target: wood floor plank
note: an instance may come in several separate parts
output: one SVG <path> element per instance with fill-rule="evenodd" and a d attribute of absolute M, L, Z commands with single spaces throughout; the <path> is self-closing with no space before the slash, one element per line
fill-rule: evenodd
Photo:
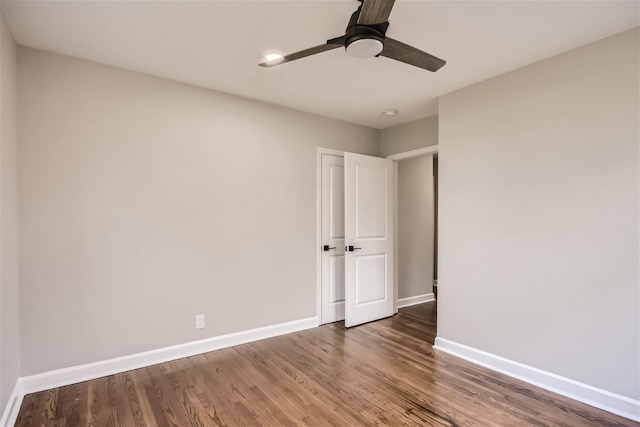
<path fill-rule="evenodd" d="M 265 355 L 265 361 L 268 368 L 289 378 L 296 385 L 291 385 L 299 398 L 303 403 L 303 408 L 307 411 L 309 419 L 313 421 L 310 425 L 356 425 L 363 424 L 365 420 L 357 414 L 353 414 L 342 404 L 342 400 L 337 395 L 322 387 L 303 371 L 300 365 L 292 365 L 285 359 L 279 355 L 277 349 L 282 347 L 266 340 L 251 344 L 257 351 Z"/>
<path fill-rule="evenodd" d="M 272 387 L 265 387 L 273 397 L 287 402 L 287 407 L 292 409 L 288 414 L 295 420 L 303 424 L 348 425 L 350 421 L 342 417 L 325 404 L 325 400 L 332 396 L 324 394 L 319 399 L 320 391 L 316 388 L 311 389 L 304 387 L 304 383 L 310 384 L 310 382 L 302 372 L 293 369 L 285 362 L 278 358 L 270 348 L 273 343 L 267 343 L 267 347 L 261 347 L 253 343 L 235 349 L 247 359 L 251 361 L 253 369 L 262 376 L 262 383 L 273 385 Z"/>
<path fill-rule="evenodd" d="M 146 425 L 153 426 L 167 427 L 170 425 L 167 421 L 165 417 L 156 418 L 156 413 L 162 413 L 162 408 L 156 396 L 155 390 L 147 373 L 147 368 L 142 368 L 129 372 L 133 386 L 134 386 L 139 400 L 141 413 Z"/>
<path fill-rule="evenodd" d="M 188 411 L 180 402 L 180 397 L 176 395 L 169 378 L 167 377 L 164 364 L 146 368 L 151 383 L 151 387 L 147 389 L 147 396 L 152 395 L 154 400 L 157 404 L 156 408 L 161 410 L 154 413 L 156 420 L 164 419 L 167 424 L 175 427 L 190 426 L 189 420 L 187 415 Z"/>
<path fill-rule="evenodd" d="M 56 409 L 56 418 L 64 420 L 64 426 L 82 426 L 87 425 L 88 405 L 88 382 L 84 382 L 63 387 L 60 388 Z"/>
<path fill-rule="evenodd" d="M 185 390 L 187 399 L 189 400 L 191 405 L 197 413 L 197 418 L 202 420 L 202 424 L 206 426 L 226 426 L 226 423 L 221 419 L 215 406 L 207 394 L 208 383 L 206 377 L 202 374 L 202 370 L 199 369 L 191 363 L 192 358 L 187 358 L 174 361 L 173 363 L 179 370 L 176 379 L 180 384 L 178 385 Z"/>
<path fill-rule="evenodd" d="M 243 419 L 247 412 L 240 403 L 231 385 L 227 383 L 224 373 L 213 363 L 204 355 L 198 355 L 187 359 L 193 367 L 192 369 L 198 372 L 198 376 L 206 385 L 204 389 L 207 397 L 210 401 L 215 411 L 215 416 L 221 425 L 244 425 Z M 220 355 L 224 352 L 214 352 L 207 355 Z M 240 407 L 240 412 L 235 409 Z"/>
<path fill-rule="evenodd" d="M 109 377 L 104 377 L 88 382 L 88 410 L 89 414 L 88 421 L 89 426 L 113 425 L 114 421 L 112 417 L 111 405 L 109 403 L 109 393 L 107 379 Z"/>
<path fill-rule="evenodd" d="M 236 353 L 233 358 L 229 358 L 218 361 L 218 365 L 223 372 L 233 388 L 237 391 L 237 395 L 241 403 L 249 409 L 255 418 L 255 422 L 264 425 L 293 425 L 293 423 L 282 411 L 278 405 L 274 405 L 270 403 L 265 394 L 260 392 L 256 387 L 256 380 L 259 377 L 252 371 L 250 362 Z"/>
<path fill-rule="evenodd" d="M 361 381 L 370 390 L 374 390 L 377 395 L 396 402 L 399 410 L 414 418 L 429 419 L 429 423 L 448 425 L 453 424 L 451 416 L 447 411 L 450 405 L 444 405 L 438 399 L 438 393 L 433 392 L 434 385 L 425 383 L 422 372 L 416 370 L 412 371 L 397 360 L 399 354 L 391 353 L 381 347 L 379 342 L 375 342 L 369 347 L 367 342 L 367 350 L 356 354 L 345 354 L 343 358 L 349 370 L 359 370 L 362 377 Z M 410 384 L 413 378 L 419 378 L 421 384 L 426 384 L 427 388 L 420 390 L 412 388 Z M 473 419 L 475 425 L 489 425 L 490 423 L 484 422 L 479 411 Z M 348 331 L 352 338 L 354 334 L 361 333 L 363 329 Z M 462 411 L 457 411 L 459 421 L 463 420 Z M 408 421 L 404 419 L 400 421 Z"/>
<path fill-rule="evenodd" d="M 44 425 L 44 417 L 47 410 L 46 399 L 46 392 L 40 392 L 27 395 L 24 397 L 17 420 L 20 425 L 27 427 Z"/>
<path fill-rule="evenodd" d="M 399 421 L 394 412 L 386 410 L 384 401 L 380 399 L 372 399 L 368 386 L 370 385 L 360 373 L 349 369 L 343 358 L 334 358 L 335 363 L 329 363 L 327 357 L 320 352 L 309 352 L 304 349 L 305 344 L 302 339 L 306 334 L 297 334 L 296 339 L 290 339 L 284 351 L 280 355 L 292 364 L 296 363 L 302 366 L 310 376 L 319 386 L 338 397 L 341 402 L 348 402 L 356 408 L 362 424 L 367 425 L 374 424 L 378 422 L 385 424 L 395 421 L 396 425 Z"/>
<path fill-rule="evenodd" d="M 397 316 L 348 329 L 340 322 L 304 331 L 199 355 L 25 396 L 15 426 L 77 427 L 144 426 L 180 427 L 237 426 L 346 426 L 393 425 L 436 426 L 563 426 L 598 427 L 602 426 L 639 427 L 640 424 L 557 395 L 433 349 L 436 332 L 437 304 L 433 302 L 402 308 Z"/>

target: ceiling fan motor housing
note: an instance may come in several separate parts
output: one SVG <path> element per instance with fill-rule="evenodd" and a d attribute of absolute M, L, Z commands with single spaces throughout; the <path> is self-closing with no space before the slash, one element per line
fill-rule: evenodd
<path fill-rule="evenodd" d="M 345 48 L 349 54 L 357 58 L 368 58 L 376 56 L 380 54 L 384 47 L 384 37 L 372 34 L 368 34 L 357 34 L 348 38 L 345 42 Z"/>
<path fill-rule="evenodd" d="M 384 47 L 385 34 L 388 27 L 388 22 L 384 22 L 376 25 L 359 25 L 358 21 L 361 11 L 361 6 L 352 14 L 345 32 L 345 48 L 349 54 L 357 58 L 368 58 L 378 56 L 382 51 Z"/>

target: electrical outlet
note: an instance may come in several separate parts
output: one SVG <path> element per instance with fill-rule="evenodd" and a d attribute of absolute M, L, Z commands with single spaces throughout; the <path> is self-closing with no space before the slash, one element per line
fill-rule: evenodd
<path fill-rule="evenodd" d="M 205 327 L 205 316 L 204 314 L 200 314 L 195 316 L 195 329 L 201 329 Z"/>

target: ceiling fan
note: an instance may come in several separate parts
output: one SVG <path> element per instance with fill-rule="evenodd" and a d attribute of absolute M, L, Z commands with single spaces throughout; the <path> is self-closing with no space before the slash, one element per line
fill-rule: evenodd
<path fill-rule="evenodd" d="M 399 61 L 434 72 L 444 66 L 446 61 L 401 42 L 385 36 L 389 25 L 388 19 L 394 4 L 395 0 L 358 0 L 362 3 L 351 16 L 344 35 L 329 40 L 324 44 L 297 52 L 269 61 L 258 64 L 263 67 L 270 67 L 341 47 L 345 47 L 346 51 L 355 57 L 364 58 L 382 56 Z"/>

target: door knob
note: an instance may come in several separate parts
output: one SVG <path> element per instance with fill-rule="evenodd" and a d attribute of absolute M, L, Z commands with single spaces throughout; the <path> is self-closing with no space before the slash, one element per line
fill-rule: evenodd
<path fill-rule="evenodd" d="M 347 246 L 349 247 L 345 247 L 345 250 L 349 250 L 347 251 L 352 252 L 355 250 L 359 250 L 363 248 L 359 247 L 355 247 L 351 245 Z"/>
<path fill-rule="evenodd" d="M 329 245 L 324 245 L 323 247 L 323 251 L 328 251 L 332 249 L 336 249 L 336 247 L 329 247 Z"/>

